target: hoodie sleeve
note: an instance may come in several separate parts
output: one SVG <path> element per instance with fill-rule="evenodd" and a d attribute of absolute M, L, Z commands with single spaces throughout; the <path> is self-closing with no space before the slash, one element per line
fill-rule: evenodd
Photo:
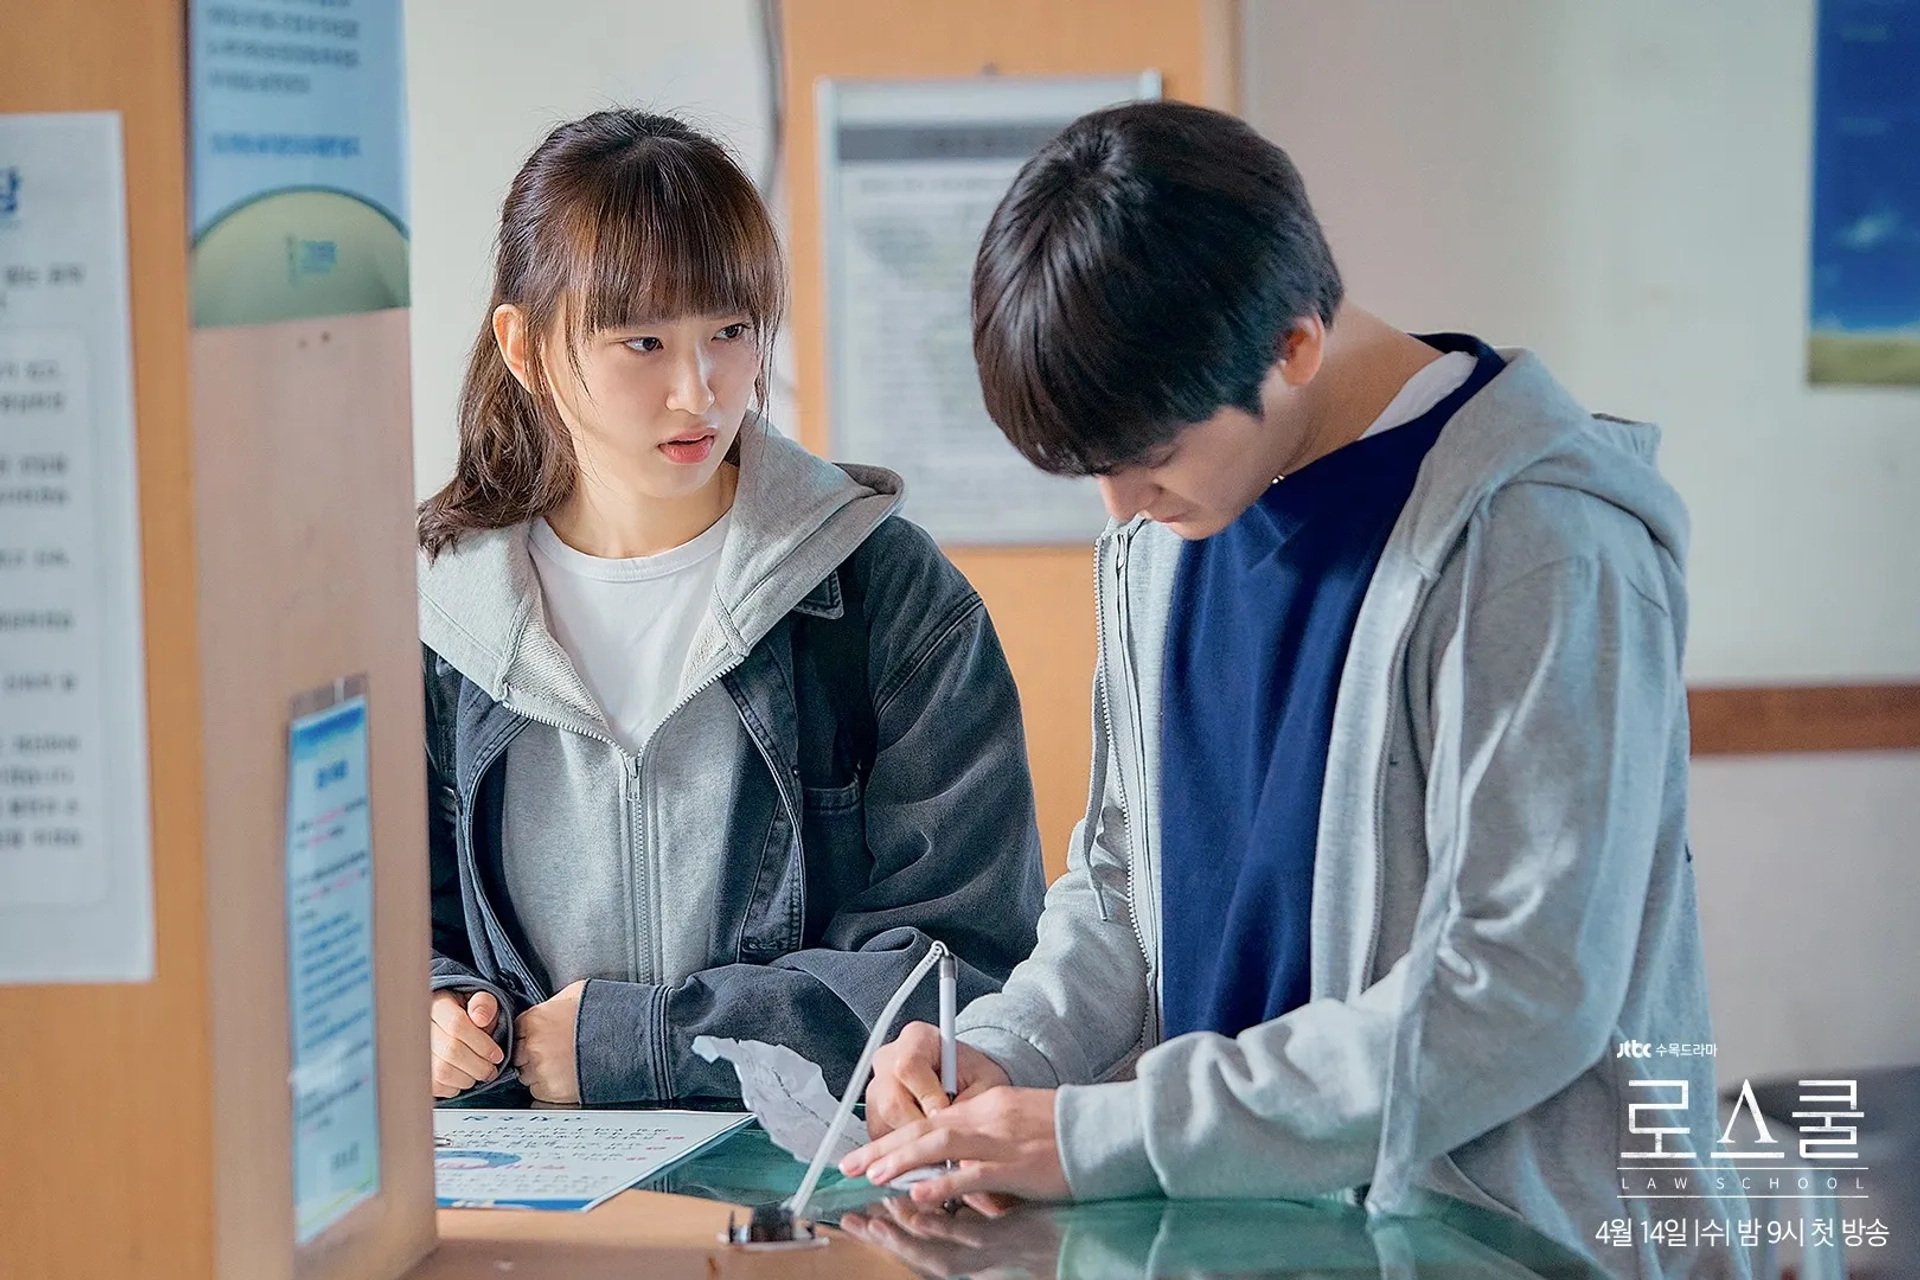
<path fill-rule="evenodd" d="M 691 1042 L 703 1033 L 785 1044 L 821 1065 L 830 1088 L 844 1089 L 873 1019 L 936 938 L 961 959 L 960 998 L 963 1003 L 994 990 L 1031 949 L 1044 886 L 1039 843 L 1017 691 L 983 604 L 928 542 L 911 571 L 939 575 L 940 591 L 901 591 L 897 583 L 870 582 L 866 596 L 878 741 L 872 768 L 859 795 L 808 797 L 840 815 L 815 814 L 831 821 L 861 821 L 872 866 L 863 886 L 841 898 L 812 946 L 761 964 L 732 964 L 701 971 L 673 987 L 592 980 L 584 991 L 575 1040 L 583 1099 L 588 1103 L 738 1095 L 738 1082 L 727 1062 L 710 1063 L 692 1053 Z M 906 1007 L 906 1018 L 937 1017 L 937 988 L 929 981 Z M 933 610 L 905 617 L 886 602 L 930 599 Z"/>
<path fill-rule="evenodd" d="M 1066 871 L 1048 889 L 1034 953 L 1015 969 L 1002 990 L 965 1007 L 958 1021 L 959 1038 L 998 1062 L 1016 1086 L 1046 1088 L 1099 1081 L 1122 1069 L 1149 1043 L 1153 1018 L 1149 997 L 1154 981 L 1137 930 L 1129 881 L 1130 849 L 1126 815 L 1101 713 L 1105 691 L 1097 675 L 1094 688 L 1093 756 L 1088 810 L 1071 835 Z"/>
<path fill-rule="evenodd" d="M 1062 1088 L 1055 1105 L 1063 1166 L 1077 1198 L 1163 1193 L 1173 1196 L 1308 1196 L 1364 1184 L 1376 1173 L 1398 1030 L 1409 1009 L 1418 1008 L 1419 1065 L 1411 1101 L 1419 1118 L 1411 1161 L 1430 1159 L 1485 1133 L 1560 1091 L 1602 1056 L 1619 1017 L 1633 962 L 1662 811 L 1665 763 L 1684 708 L 1676 629 L 1665 607 L 1636 585 L 1626 568 L 1586 554 L 1533 569 L 1478 600 L 1450 645 L 1461 696 L 1435 702 L 1435 753 L 1454 752 L 1452 766 L 1436 759 L 1431 777 L 1452 773 L 1457 787 L 1429 785 L 1427 836 L 1435 867 L 1452 867 L 1451 883 L 1431 883 L 1411 952 L 1353 1001 L 1320 999 L 1231 1039 L 1207 1032 L 1180 1036 L 1143 1055 L 1134 1081 Z"/>

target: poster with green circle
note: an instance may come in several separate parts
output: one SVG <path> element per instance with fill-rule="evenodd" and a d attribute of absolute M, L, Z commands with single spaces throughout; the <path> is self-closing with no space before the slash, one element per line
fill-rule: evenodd
<path fill-rule="evenodd" d="M 193 0 L 190 12 L 193 243 L 189 276 L 195 326 L 249 325 L 404 307 L 409 303 L 402 34 L 400 0 L 321 0 L 296 7 Z"/>

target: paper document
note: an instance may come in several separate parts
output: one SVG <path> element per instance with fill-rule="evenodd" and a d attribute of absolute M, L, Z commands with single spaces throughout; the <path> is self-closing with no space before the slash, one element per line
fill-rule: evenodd
<path fill-rule="evenodd" d="M 154 974 L 145 642 L 123 141 L 117 112 L 0 115 L 0 983 L 145 982 Z"/>
<path fill-rule="evenodd" d="M 434 1112 L 437 1201 L 442 1208 L 517 1208 L 584 1211 L 707 1147 L 751 1120 L 748 1114 L 671 1111 L 491 1111 L 453 1109 Z"/>

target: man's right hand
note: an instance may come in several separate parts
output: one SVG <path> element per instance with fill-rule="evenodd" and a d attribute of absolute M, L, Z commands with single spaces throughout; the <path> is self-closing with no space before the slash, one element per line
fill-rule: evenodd
<path fill-rule="evenodd" d="M 874 1073 L 866 1092 L 866 1119 L 870 1136 L 877 1139 L 892 1130 L 950 1105 L 940 1079 L 941 1046 L 938 1028 L 926 1022 L 913 1022 L 904 1027 L 896 1038 L 880 1050 L 874 1059 Z M 962 1042 L 956 1046 L 957 1099 L 966 1099 L 995 1087 L 1012 1083 L 1006 1072 L 989 1057 Z"/>
<path fill-rule="evenodd" d="M 461 992 L 445 990 L 433 993 L 431 1011 L 431 1038 L 433 1097 L 450 1098 L 475 1085 L 496 1078 L 505 1055 L 490 1033 L 500 1013 L 498 999 L 487 991 Z"/>

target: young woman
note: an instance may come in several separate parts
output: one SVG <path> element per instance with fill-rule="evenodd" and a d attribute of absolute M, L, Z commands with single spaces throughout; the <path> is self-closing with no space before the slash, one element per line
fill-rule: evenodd
<path fill-rule="evenodd" d="M 673 118 L 621 109 L 556 128 L 524 164 L 504 201 L 492 302 L 465 375 L 456 476 L 420 510 L 421 610 L 433 816 L 433 1078 L 436 1097 L 519 1081 L 537 1100 L 592 1103 L 738 1095 L 732 1069 L 690 1052 L 699 1034 L 785 1043 L 821 1064 L 836 1089 L 844 1083 L 879 1008 L 935 938 L 959 953 L 966 998 L 992 991 L 1033 945 L 1043 880 L 1016 688 L 980 599 L 922 531 L 893 515 L 902 487 L 890 472 L 820 462 L 757 417 L 786 289 L 776 233 L 756 190 L 720 145 Z"/>

